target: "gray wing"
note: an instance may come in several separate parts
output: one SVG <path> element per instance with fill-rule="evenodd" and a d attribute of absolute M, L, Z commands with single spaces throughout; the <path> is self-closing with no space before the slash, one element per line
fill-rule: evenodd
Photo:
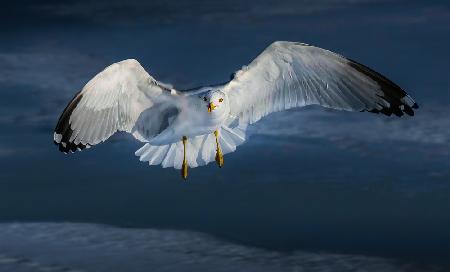
<path fill-rule="evenodd" d="M 397 85 L 382 75 L 363 65 L 327 50 L 301 43 L 287 42 L 274 42 L 247 66 L 235 73 L 235 78 L 223 87 L 229 98 L 231 114 L 239 117 L 240 121 L 246 123 L 253 123 L 269 113 L 309 105 L 318 105 L 339 110 L 356 111 L 365 111 L 400 116 L 404 114 L 413 115 L 417 105 L 411 97 Z"/>
<path fill-rule="evenodd" d="M 137 139 L 144 142 L 158 133 L 167 126 L 167 120 L 178 112 L 177 98 L 179 94 L 174 90 L 167 87 L 150 76 L 136 60 L 130 59 L 113 64 L 98 74 L 86 84 L 84 88 L 77 94 L 67 106 L 60 117 L 54 132 L 54 141 L 62 152 L 72 152 L 86 148 L 104 141 L 116 132 L 121 131 L 129 132 Z"/>

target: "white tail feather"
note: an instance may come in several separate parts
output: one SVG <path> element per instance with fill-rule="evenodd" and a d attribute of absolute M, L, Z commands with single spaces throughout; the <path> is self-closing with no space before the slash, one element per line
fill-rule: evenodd
<path fill-rule="evenodd" d="M 140 161 L 147 161 L 151 165 L 157 165 L 161 164 L 162 168 L 173 167 L 176 169 L 181 169 L 183 158 L 183 145 L 180 138 L 180 141 L 172 144 L 158 146 L 147 143 L 134 153 L 135 155 L 140 157 Z M 188 138 L 186 145 L 186 159 L 189 167 L 192 168 L 205 165 L 215 160 L 216 146 L 215 137 L 212 133 L 210 134 L 197 136 L 193 138 Z M 239 126 L 232 128 L 223 125 L 219 130 L 219 143 L 224 155 L 235 151 L 237 146 L 241 144 L 245 141 L 245 126 Z"/>

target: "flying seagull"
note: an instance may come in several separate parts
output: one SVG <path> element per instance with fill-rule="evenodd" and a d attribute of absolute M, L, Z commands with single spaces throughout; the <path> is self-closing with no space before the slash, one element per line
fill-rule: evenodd
<path fill-rule="evenodd" d="M 144 70 L 137 60 L 129 59 L 114 63 L 92 78 L 67 106 L 60 117 L 54 132 L 54 141 L 62 152 L 67 153 L 85 149 L 102 142 L 118 131 L 129 132 L 144 145 L 134 154 L 150 165 L 159 165 L 181 169 L 181 175 L 186 180 L 189 168 L 205 165 L 215 160 L 220 168 L 224 165 L 223 155 L 235 151 L 237 146 L 245 142 L 247 125 L 254 123 L 270 113 L 310 105 L 316 105 L 339 110 L 378 113 L 401 116 L 405 113 L 412 116 L 418 106 L 410 96 L 397 85 L 382 75 L 359 63 L 327 50 L 302 43 L 281 41 L 273 43 L 248 65 L 235 73 L 230 81 L 224 84 L 202 87 L 187 91 L 178 91 L 156 80 Z"/>

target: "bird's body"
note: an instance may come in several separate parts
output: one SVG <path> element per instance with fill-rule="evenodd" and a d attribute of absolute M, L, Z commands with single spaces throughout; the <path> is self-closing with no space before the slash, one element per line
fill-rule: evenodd
<path fill-rule="evenodd" d="M 246 126 L 273 112 L 310 105 L 317 105 L 340 110 L 380 113 L 400 116 L 404 114 L 413 115 L 417 105 L 411 97 L 397 85 L 385 77 L 365 66 L 330 51 L 300 43 L 286 42 L 275 42 L 264 51 L 251 63 L 235 73 L 233 79 L 225 84 L 182 92 L 157 81 L 145 71 L 136 60 L 125 60 L 111 65 L 94 77 L 73 99 L 68 105 L 61 116 L 55 129 L 54 140 L 61 150 L 66 153 L 86 148 L 104 141 L 117 131 L 124 131 L 130 133 L 138 140 L 146 144 L 135 153 L 142 160 L 152 165 L 182 169 L 183 177 L 187 176 L 187 167 L 201 166 L 215 160 L 219 165 L 223 166 L 223 154 L 235 151 L 237 146 L 245 142 Z"/>
<path fill-rule="evenodd" d="M 150 144 L 159 145 L 163 145 L 172 143 L 178 141 L 184 136 L 189 138 L 212 133 L 223 125 L 229 117 L 230 111 L 226 98 L 223 103 L 216 101 L 216 108 L 210 112 L 207 111 L 208 103 L 203 100 L 203 97 L 205 97 L 216 92 L 219 94 L 220 90 L 211 88 L 204 92 L 196 94 L 180 95 L 178 108 L 180 112 L 166 129 L 149 141 Z M 224 96 L 226 94 L 220 93 Z"/>

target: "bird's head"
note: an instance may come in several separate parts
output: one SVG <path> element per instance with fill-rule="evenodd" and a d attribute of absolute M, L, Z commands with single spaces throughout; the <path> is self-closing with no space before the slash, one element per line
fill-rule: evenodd
<path fill-rule="evenodd" d="M 228 100 L 226 94 L 219 90 L 210 90 L 202 96 L 201 97 L 205 105 L 208 112 L 212 114 L 222 113 L 227 110 L 228 106 Z"/>

